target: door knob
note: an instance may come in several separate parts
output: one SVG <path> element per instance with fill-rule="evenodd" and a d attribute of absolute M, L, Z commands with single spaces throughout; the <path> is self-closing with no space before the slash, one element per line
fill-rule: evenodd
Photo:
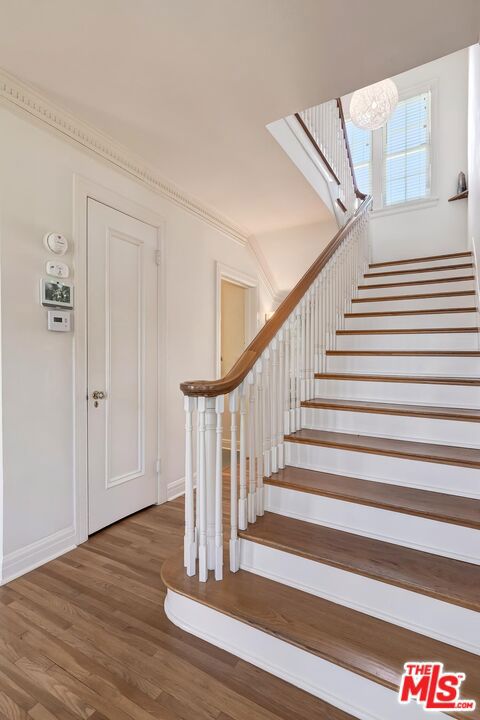
<path fill-rule="evenodd" d="M 102 391 L 93 391 L 92 394 L 92 399 L 97 400 L 102 400 L 106 398 L 106 393 Z"/>

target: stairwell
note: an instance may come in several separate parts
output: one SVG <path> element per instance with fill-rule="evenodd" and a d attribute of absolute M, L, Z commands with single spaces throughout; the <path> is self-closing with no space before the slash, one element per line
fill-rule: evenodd
<path fill-rule="evenodd" d="M 174 624 L 324 700 L 322 719 L 419 720 L 429 715 L 417 701 L 406 705 L 397 701 L 405 662 L 441 662 L 448 671 L 465 673 L 460 696 L 477 702 L 477 710 L 466 713 L 451 707 L 440 708 L 437 717 L 480 717 L 480 347 L 477 272 L 473 255 L 468 250 L 375 263 L 370 262 L 369 221 L 371 199 L 358 191 L 340 101 L 333 101 L 300 119 L 323 163 L 333 173 L 332 202 L 344 214 L 339 231 L 224 378 L 214 381 L 189 381 L 182 384 L 186 420 L 184 553 L 165 562 L 162 574 L 168 591 L 164 609 Z M 222 464 L 223 410 L 229 404 L 230 468 L 226 474 Z"/>

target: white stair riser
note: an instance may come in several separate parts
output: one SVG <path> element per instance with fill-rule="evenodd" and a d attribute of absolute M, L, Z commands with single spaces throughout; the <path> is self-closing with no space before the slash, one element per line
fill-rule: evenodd
<path fill-rule="evenodd" d="M 393 311 L 433 309 L 443 309 L 463 307 L 477 307 L 475 295 L 456 295 L 449 297 L 431 297 L 410 299 L 390 300 L 375 300 L 363 302 L 352 302 L 352 312 L 386 312 Z M 414 295 L 424 295 L 429 293 L 419 292 L 410 294 Z M 361 301 L 361 296 L 358 297 Z"/>
<path fill-rule="evenodd" d="M 471 280 L 467 281 L 447 282 L 443 283 L 441 282 L 425 285 L 412 285 L 385 287 L 387 288 L 361 287 L 358 290 L 358 298 L 375 297 L 384 297 L 400 295 L 423 294 L 432 293 L 455 292 L 461 292 L 469 290 L 474 290 L 474 282 Z M 369 283 L 369 285 L 373 285 L 377 283 Z"/>
<path fill-rule="evenodd" d="M 443 328 L 470 327 L 478 328 L 479 324 L 479 318 L 478 313 L 447 313 L 430 314 L 408 315 L 400 316 L 390 315 L 367 317 L 345 317 L 344 329 L 351 330 L 376 329 L 383 329 L 387 327 L 393 329 L 432 328 L 437 327 Z M 380 308 L 373 312 L 382 312 Z M 354 312 L 361 312 L 357 307 Z"/>
<path fill-rule="evenodd" d="M 254 542 L 242 539 L 240 565 L 242 569 L 375 617 L 458 647 L 480 655 L 480 614 L 470 610 L 358 574 Z"/>
<path fill-rule="evenodd" d="M 402 333 L 400 334 L 370 334 L 360 335 L 352 334 L 346 335 L 336 334 L 336 349 L 341 350 L 345 349 L 360 350 L 380 349 L 391 350 L 427 350 L 431 349 L 442 350 L 479 350 L 479 333 Z"/>
<path fill-rule="evenodd" d="M 289 517 L 402 546 L 479 565 L 480 561 L 480 531 L 474 529 L 377 508 L 267 484 L 265 496 L 265 510 Z"/>
<path fill-rule="evenodd" d="M 299 443 L 285 442 L 286 464 L 302 468 L 390 483 L 398 485 L 441 492 L 480 499 L 479 469 L 475 468 L 423 461 L 344 449 Z"/>
<path fill-rule="evenodd" d="M 351 355 L 329 355 L 327 359 L 327 372 L 356 373 L 362 374 L 367 373 L 393 375 L 415 375 L 458 377 L 480 377 L 480 357 L 444 356 L 418 356 L 414 355 L 400 356 L 369 355 L 365 356 Z"/>
<path fill-rule="evenodd" d="M 473 387 L 458 385 L 442 385 L 423 383 L 406 383 L 396 382 L 336 380 L 318 379 L 315 382 L 315 397 L 395 403 L 430 405 L 445 407 L 473 408 L 480 409 L 480 387 Z"/>
<path fill-rule="evenodd" d="M 437 270 L 426 272 L 419 272 L 409 271 L 404 274 L 388 275 L 380 274 L 380 269 L 373 271 L 374 275 L 364 276 L 362 280 L 362 284 L 385 284 L 389 283 L 394 284 L 404 282 L 412 282 L 428 280 L 439 280 L 448 278 L 469 276 L 474 274 L 474 268 L 470 267 L 466 267 L 453 270 L 454 269 Z M 385 272 L 397 272 L 392 269 L 390 271 L 386 269 Z"/>
<path fill-rule="evenodd" d="M 172 591 L 168 590 L 165 602 L 165 612 L 170 621 L 185 631 L 211 643 L 339 708 L 361 720 L 424 720 L 425 712 L 415 704 L 399 705 L 397 693 L 367 679 L 258 629 Z M 449 720 L 448 715 L 437 713 L 438 720 Z"/>
<path fill-rule="evenodd" d="M 401 263 L 401 262 L 389 265 L 385 265 L 378 267 L 370 267 L 367 272 L 399 271 L 404 270 L 412 270 L 429 268 L 441 268 L 446 265 L 461 264 L 472 262 L 472 256 L 462 256 L 464 257 L 448 258 L 443 258 L 439 260 L 431 260 L 419 261 L 408 263 Z"/>
<path fill-rule="evenodd" d="M 443 445 L 447 444 L 457 446 L 476 448 L 480 448 L 480 423 L 451 420 L 445 420 L 388 414 L 312 408 L 302 408 L 302 424 L 303 428 L 365 435 L 431 443 Z"/>

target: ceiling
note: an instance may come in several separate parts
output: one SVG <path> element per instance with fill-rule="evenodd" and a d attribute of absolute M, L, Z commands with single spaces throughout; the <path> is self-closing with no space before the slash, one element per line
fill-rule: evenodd
<path fill-rule="evenodd" d="M 265 128 L 266 124 L 296 111 L 421 64 L 478 41 L 479 0 L 462 0 L 461 4 L 447 0 L 295 0 L 65 0 L 0 0 L 0 66 L 38 89 L 48 97 L 144 157 L 164 177 L 254 234 L 321 221 L 328 217 L 325 206 Z"/>

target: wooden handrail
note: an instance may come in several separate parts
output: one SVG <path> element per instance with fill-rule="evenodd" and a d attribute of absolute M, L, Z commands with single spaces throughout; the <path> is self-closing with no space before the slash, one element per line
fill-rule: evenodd
<path fill-rule="evenodd" d="M 336 100 L 343 132 L 346 149 L 352 176 L 352 178 L 355 194 L 357 198 L 363 201 L 367 196 L 359 190 L 356 179 L 351 152 L 346 125 L 346 123 L 341 98 L 337 98 Z"/>
<path fill-rule="evenodd" d="M 262 354 L 279 331 L 292 312 L 297 306 L 319 274 L 342 243 L 349 232 L 369 209 L 372 200 L 371 196 L 367 196 L 353 215 L 337 233 L 327 246 L 283 301 L 273 315 L 261 329 L 228 373 L 221 379 L 214 381 L 188 381 L 181 383 L 180 388 L 185 396 L 215 397 L 229 393 L 236 389 L 246 377 Z"/>
<path fill-rule="evenodd" d="M 300 124 L 303 130 L 316 150 L 320 157 L 323 163 L 326 167 L 337 185 L 341 184 L 339 179 L 320 147 L 305 123 L 299 113 L 295 113 L 295 117 Z"/>

